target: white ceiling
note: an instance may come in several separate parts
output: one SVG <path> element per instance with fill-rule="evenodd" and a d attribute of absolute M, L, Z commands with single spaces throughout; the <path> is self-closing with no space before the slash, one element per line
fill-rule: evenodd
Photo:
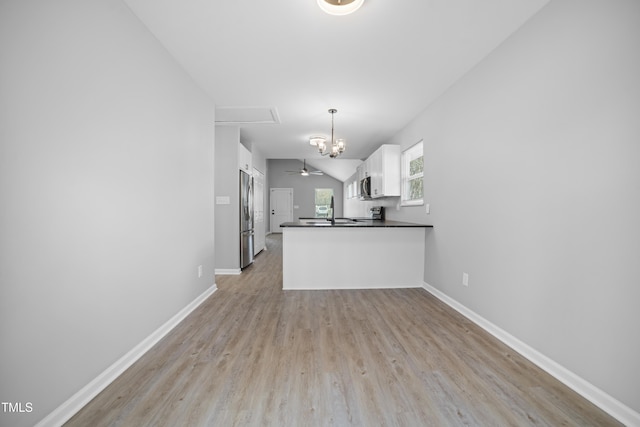
<path fill-rule="evenodd" d="M 242 141 L 258 149 L 268 158 L 307 158 L 308 163 L 321 158 L 308 143 L 308 137 L 319 134 L 330 137 L 332 119 L 327 109 L 335 107 L 335 136 L 347 139 L 347 150 L 341 157 L 347 159 L 364 159 L 397 132 L 546 4 L 550 0 L 366 0 L 361 9 L 349 16 L 332 16 L 321 11 L 314 0 L 125 0 L 132 10 L 213 100 L 220 107 L 265 107 L 276 111 L 281 123 L 241 125 Z"/>

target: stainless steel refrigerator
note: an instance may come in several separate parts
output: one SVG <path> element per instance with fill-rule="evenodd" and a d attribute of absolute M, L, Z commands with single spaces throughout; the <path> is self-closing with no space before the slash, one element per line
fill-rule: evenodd
<path fill-rule="evenodd" d="M 240 170 L 240 267 L 245 268 L 253 262 L 254 252 L 254 239 L 253 202 L 253 178 L 248 174 Z"/>

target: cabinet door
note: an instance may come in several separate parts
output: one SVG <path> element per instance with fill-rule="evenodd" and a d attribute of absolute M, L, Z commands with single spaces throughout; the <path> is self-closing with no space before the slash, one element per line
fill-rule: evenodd
<path fill-rule="evenodd" d="M 264 205 L 264 174 L 257 169 L 253 169 L 254 183 L 254 201 L 253 205 L 254 209 L 254 230 L 255 234 L 254 239 L 254 256 L 266 247 L 265 237 L 266 233 L 265 228 Z"/>
<path fill-rule="evenodd" d="M 243 145 L 240 142 L 238 145 L 238 165 L 239 169 L 244 171 L 250 175 L 251 175 L 253 171 L 252 164 L 252 156 L 250 151 Z"/>
<path fill-rule="evenodd" d="M 391 145 L 387 144 L 382 146 L 377 150 L 367 159 L 366 163 L 368 170 L 369 176 L 371 176 L 371 197 L 376 198 L 400 195 L 400 147 L 397 145 Z"/>
<path fill-rule="evenodd" d="M 357 167 L 357 172 L 358 182 L 359 182 L 363 179 L 370 176 L 369 165 L 369 159 L 367 159 Z"/>
<path fill-rule="evenodd" d="M 400 146 L 396 145 L 383 145 L 382 166 L 382 193 L 386 196 L 401 196 L 401 174 L 400 170 L 401 156 Z"/>
<path fill-rule="evenodd" d="M 371 178 L 371 197 L 376 198 L 384 196 L 383 175 L 384 174 L 383 167 L 383 154 L 382 149 L 378 149 L 371 155 L 367 161 Z"/>

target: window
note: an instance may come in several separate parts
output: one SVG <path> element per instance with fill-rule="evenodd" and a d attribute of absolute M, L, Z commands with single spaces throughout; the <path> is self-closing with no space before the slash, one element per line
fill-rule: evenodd
<path fill-rule="evenodd" d="M 403 152 L 402 157 L 402 191 L 401 204 L 406 206 L 423 204 L 423 186 L 424 166 L 423 141 L 420 141 Z"/>
<path fill-rule="evenodd" d="M 333 189 L 329 189 L 315 188 L 315 217 L 322 218 L 330 217 L 330 208 L 331 198 L 333 195 Z"/>

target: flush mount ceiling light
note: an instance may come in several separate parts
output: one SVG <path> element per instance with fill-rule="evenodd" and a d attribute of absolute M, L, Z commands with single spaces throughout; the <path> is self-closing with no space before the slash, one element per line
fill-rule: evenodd
<path fill-rule="evenodd" d="M 317 0 L 319 7 L 325 12 L 332 15 L 346 15 L 354 12 L 362 6 L 364 0 Z"/>
<path fill-rule="evenodd" d="M 331 114 L 331 142 L 330 151 L 327 151 L 326 138 L 319 136 L 315 136 L 310 138 L 310 144 L 316 146 L 321 156 L 329 155 L 331 158 L 335 158 L 344 152 L 346 147 L 345 145 L 346 141 L 342 138 L 338 139 L 334 139 L 334 114 L 338 111 L 332 108 L 327 111 Z"/>

